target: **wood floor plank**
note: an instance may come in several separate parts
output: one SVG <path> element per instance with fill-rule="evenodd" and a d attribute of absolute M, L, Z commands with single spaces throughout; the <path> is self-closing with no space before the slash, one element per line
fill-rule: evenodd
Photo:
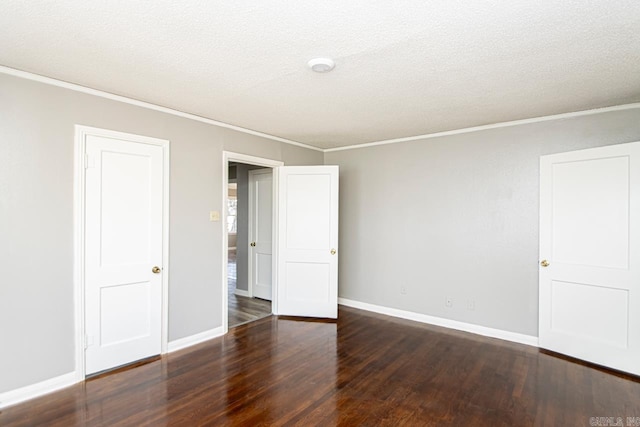
<path fill-rule="evenodd" d="M 266 300 L 236 295 L 235 293 L 237 282 L 237 273 L 236 250 L 230 249 L 228 253 L 227 275 L 228 279 L 228 324 L 229 328 L 235 327 L 240 325 L 246 323 L 271 315 L 272 311 L 271 302 Z"/>
<path fill-rule="evenodd" d="M 338 425 L 389 426 L 471 425 L 476 426 L 588 426 L 592 417 L 640 417 L 640 380 L 636 377 L 620 375 L 526 346 L 420 324 L 341 307 L 338 321 L 316 321 L 272 316 L 235 328 L 227 335 L 166 356 L 136 368 L 98 377 L 49 395 L 0 411 L 0 426 L 216 426 L 223 425 L 278 426 Z"/>

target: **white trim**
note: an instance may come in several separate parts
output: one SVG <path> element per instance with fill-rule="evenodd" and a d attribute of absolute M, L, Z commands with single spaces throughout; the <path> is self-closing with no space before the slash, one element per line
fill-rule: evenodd
<path fill-rule="evenodd" d="M 163 248 L 162 301 L 161 326 L 162 330 L 161 335 L 161 354 L 168 353 L 169 319 L 169 277 L 170 257 L 169 253 L 170 247 L 169 243 L 170 229 L 170 176 L 171 168 L 170 141 L 167 140 L 162 144 L 164 157 L 163 160 L 164 185 L 163 194 Z"/>
<path fill-rule="evenodd" d="M 474 132 L 515 126 L 570 118 L 619 111 L 634 109 L 640 108 L 640 103 L 629 104 L 599 108 L 559 114 L 538 117 L 497 123 L 458 129 L 414 136 L 384 140 L 360 144 L 324 149 L 323 153 L 355 149 L 406 142 Z"/>
<path fill-rule="evenodd" d="M 66 374 L 33 384 L 16 389 L 1 393 L 0 394 L 0 409 L 2 409 L 43 395 L 48 394 L 73 385 L 81 381 L 77 377 L 76 372 L 71 372 Z"/>
<path fill-rule="evenodd" d="M 228 182 L 229 154 L 223 150 L 222 161 L 222 199 L 221 203 L 222 209 L 221 221 L 222 243 L 222 255 L 221 268 L 222 274 L 221 285 L 222 289 L 221 300 L 222 309 L 221 316 L 221 321 L 222 333 L 225 334 L 228 332 L 228 264 L 228 231 L 227 227 L 228 219 L 228 211 L 227 207 L 228 193 Z M 237 223 L 237 214 L 236 221 Z M 237 270 L 236 275 L 237 278 Z"/>
<path fill-rule="evenodd" d="M 74 372 L 76 381 L 84 380 L 85 374 L 85 356 L 84 341 L 85 337 L 84 318 L 84 268 L 85 238 L 84 234 L 85 224 L 84 216 L 85 204 L 85 155 L 86 149 L 85 136 L 76 124 L 75 132 L 74 151 L 74 270 L 74 320 L 76 336 L 75 337 L 75 367 Z"/>
<path fill-rule="evenodd" d="M 242 290 L 236 288 L 235 292 L 234 290 L 235 295 L 245 297 L 251 297 L 251 295 L 248 291 Z"/>
<path fill-rule="evenodd" d="M 304 148 L 322 152 L 323 149 L 295 141 L 256 131 L 233 125 L 173 109 L 111 93 L 48 77 L 23 71 L 0 65 L 0 73 L 5 74 L 71 90 L 116 101 L 181 117 L 240 132 L 284 143 Z"/>
<path fill-rule="evenodd" d="M 414 321 L 443 327 L 471 333 L 488 337 L 495 338 L 531 346 L 538 347 L 538 337 L 472 324 L 408 311 L 361 302 L 344 298 L 338 298 L 339 304 L 350 307 Z"/>
<path fill-rule="evenodd" d="M 236 162 L 272 168 L 275 176 L 275 168 L 283 166 L 284 162 L 276 160 L 227 151 L 222 151 L 222 197 L 221 206 L 226 207 L 228 195 L 228 174 L 229 162 Z M 222 273 L 222 317 L 221 322 L 224 335 L 228 332 L 228 279 L 227 274 L 228 252 L 227 211 L 223 208 L 221 217 L 222 247 L 221 269 Z M 274 179 L 274 191 L 273 196 L 275 205 L 277 198 L 277 193 Z M 272 283 L 275 283 L 275 268 L 272 274 Z M 272 303 L 272 313 L 276 312 Z"/>
<path fill-rule="evenodd" d="M 221 326 L 219 327 L 202 332 L 189 336 L 172 341 L 168 343 L 168 353 L 170 353 L 181 350 L 186 348 L 224 335 L 223 327 Z"/>
<path fill-rule="evenodd" d="M 249 155 L 227 151 L 223 151 L 223 154 L 226 154 L 227 158 L 227 162 L 234 162 L 272 168 L 283 166 L 284 162 L 277 160 L 265 158 Z"/>
<path fill-rule="evenodd" d="M 170 202 L 169 198 L 170 180 L 170 141 L 110 130 L 79 125 L 75 125 L 74 180 L 74 279 L 75 329 L 76 333 L 75 346 L 75 381 L 82 381 L 85 376 L 85 359 L 84 338 L 85 334 L 84 289 L 85 217 L 85 167 L 86 135 L 93 135 L 159 146 L 163 148 L 163 228 L 162 233 L 163 249 L 163 259 L 161 323 L 161 354 L 166 353 L 168 348 L 168 289 L 169 267 L 169 212 Z"/>

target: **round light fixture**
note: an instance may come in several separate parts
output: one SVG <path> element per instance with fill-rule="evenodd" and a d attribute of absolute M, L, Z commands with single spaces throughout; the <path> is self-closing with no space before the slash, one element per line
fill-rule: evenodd
<path fill-rule="evenodd" d="M 327 58 L 314 58 L 308 62 L 308 66 L 310 67 L 312 71 L 320 73 L 325 73 L 331 71 L 335 66 L 334 60 Z"/>

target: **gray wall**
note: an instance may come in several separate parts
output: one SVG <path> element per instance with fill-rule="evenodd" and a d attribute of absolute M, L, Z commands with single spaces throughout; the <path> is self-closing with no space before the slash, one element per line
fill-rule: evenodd
<path fill-rule="evenodd" d="M 640 141 L 640 109 L 635 109 L 491 130 L 382 146 L 326 153 L 324 163 L 341 165 L 339 295 L 343 298 L 537 336 L 538 306 L 538 261 L 539 159 L 541 155 L 604 145 Z M 445 307 L 445 297 L 453 298 L 453 308 Z M 467 310 L 467 300 L 475 301 L 475 310 Z M 404 285 L 406 294 L 399 292 Z"/>
<path fill-rule="evenodd" d="M 220 223 L 208 222 L 208 211 L 222 211 L 222 151 L 226 150 L 284 161 L 288 164 L 322 164 L 322 153 L 134 106 L 6 75 L 0 74 L 0 343 L 0 393 L 71 372 L 74 368 L 73 235 L 73 180 L 74 124 L 81 124 L 171 140 L 169 323 L 169 340 L 174 340 L 221 326 L 221 264 L 222 232 Z"/>

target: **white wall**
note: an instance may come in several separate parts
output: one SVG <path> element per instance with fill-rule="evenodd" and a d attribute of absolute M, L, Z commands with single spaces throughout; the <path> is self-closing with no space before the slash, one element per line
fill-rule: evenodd
<path fill-rule="evenodd" d="M 537 337 L 538 307 L 538 261 L 539 159 L 541 155 L 603 145 L 640 141 L 640 108 L 632 110 L 613 112 L 374 147 L 325 153 L 325 164 L 340 164 L 340 255 L 339 294 L 342 298 L 480 325 Z M 453 308 L 445 307 L 445 297 L 453 298 Z M 475 310 L 467 310 L 468 300 L 475 301 Z M 408 292 L 401 295 L 403 285 Z"/>
<path fill-rule="evenodd" d="M 80 124 L 171 140 L 169 323 L 169 340 L 173 341 L 221 326 L 221 252 L 223 235 L 221 224 L 209 222 L 208 211 L 222 211 L 222 150 L 281 160 L 288 164 L 322 164 L 322 153 L 155 111 L 11 76 L 0 74 L 0 349 L 0 393 L 72 372 L 74 368 L 73 235 L 73 183 L 74 125 Z"/>

